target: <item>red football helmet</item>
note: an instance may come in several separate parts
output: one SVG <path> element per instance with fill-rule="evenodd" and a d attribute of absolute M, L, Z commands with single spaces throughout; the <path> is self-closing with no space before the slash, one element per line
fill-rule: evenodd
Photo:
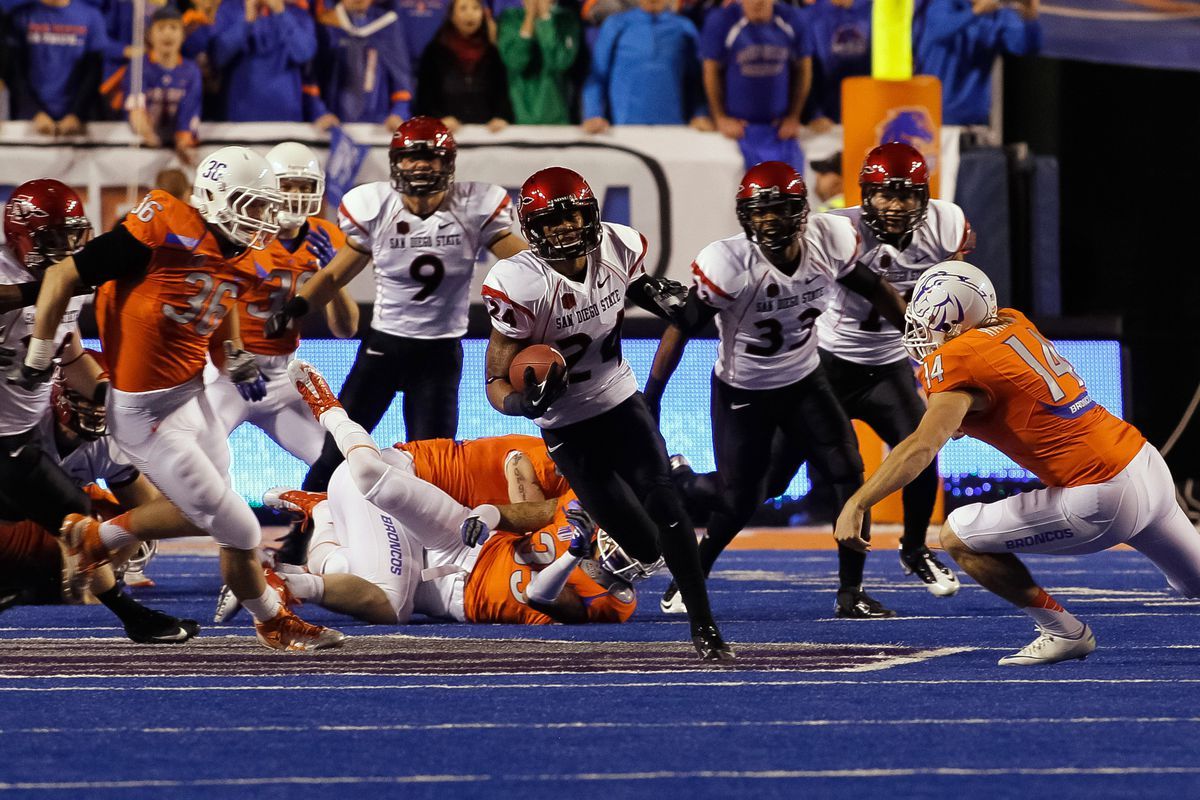
<path fill-rule="evenodd" d="M 18 260 L 28 268 L 40 271 L 78 251 L 91 236 L 92 228 L 85 214 L 82 201 L 72 189 L 59 181 L 51 179 L 37 179 L 17 185 L 4 208 L 4 231 L 7 243 Z"/>
<path fill-rule="evenodd" d="M 868 227 L 883 240 L 896 240 L 913 232 L 925 218 L 929 201 L 928 170 L 924 157 L 917 149 L 906 143 L 890 142 L 875 147 L 868 153 L 859 176 L 862 199 L 863 218 Z M 885 200 L 899 200 L 888 207 L 878 207 L 872 199 L 882 191 Z"/>
<path fill-rule="evenodd" d="M 767 252 L 779 254 L 786 250 L 803 231 L 808 215 L 807 189 L 802 176 L 790 165 L 777 161 L 767 161 L 755 165 L 744 175 L 738 190 L 736 202 L 736 213 L 748 239 L 755 242 Z"/>
<path fill-rule="evenodd" d="M 599 246 L 603 236 L 598 203 L 585 179 L 574 171 L 561 167 L 552 167 L 536 172 L 525 181 L 521 189 L 518 216 L 523 234 L 536 254 L 546 259 L 563 260 L 579 258 L 587 255 Z"/>
<path fill-rule="evenodd" d="M 454 179 L 454 174 L 457 145 L 449 129 L 438 119 L 425 116 L 416 116 L 406 121 L 399 126 L 393 135 L 389 150 L 391 182 L 397 191 L 410 195 L 428 195 L 447 190 Z M 406 158 L 418 159 L 419 164 L 409 169 L 401 169 L 401 161 Z M 440 167 L 435 169 L 434 161 L 441 160 Z"/>
<path fill-rule="evenodd" d="M 106 406 L 71 389 L 67 384 L 62 370 L 58 369 L 55 373 L 51 397 L 51 403 L 58 424 L 72 431 L 85 440 L 92 441 L 107 435 Z M 98 363 L 104 372 L 101 378 L 107 378 L 107 368 L 103 353 L 89 349 L 84 351 Z"/>

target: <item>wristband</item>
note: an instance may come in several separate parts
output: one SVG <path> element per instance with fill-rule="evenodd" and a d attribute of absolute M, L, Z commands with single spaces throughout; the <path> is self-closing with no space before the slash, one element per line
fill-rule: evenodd
<path fill-rule="evenodd" d="M 41 371 L 50 367 L 55 356 L 57 348 L 54 341 L 32 337 L 29 341 L 25 365 L 35 370 Z"/>
<path fill-rule="evenodd" d="M 18 284 L 19 297 L 23 307 L 31 306 L 36 304 L 41 284 L 36 282 Z"/>
<path fill-rule="evenodd" d="M 307 299 L 298 295 L 290 299 L 285 305 L 283 309 L 287 316 L 294 319 L 305 316 L 310 311 L 310 305 Z"/>

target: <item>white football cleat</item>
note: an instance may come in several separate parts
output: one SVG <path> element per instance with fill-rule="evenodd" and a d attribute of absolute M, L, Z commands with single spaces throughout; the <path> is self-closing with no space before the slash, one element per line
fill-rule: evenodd
<path fill-rule="evenodd" d="M 660 608 L 663 613 L 670 614 L 687 614 L 687 608 L 675 583 L 673 581 L 669 586 L 660 600 Z"/>
<path fill-rule="evenodd" d="M 222 585 L 218 595 L 217 603 L 213 620 L 216 623 L 225 623 L 234 617 L 241 608 L 241 603 L 231 590 L 227 585 Z"/>
<path fill-rule="evenodd" d="M 1095 637 L 1089 626 L 1085 625 L 1083 631 L 1075 638 L 1063 637 L 1038 629 L 1039 636 L 1032 642 L 1017 652 L 999 659 L 998 664 L 1002 666 L 1029 666 L 1050 664 L 1073 659 L 1084 659 L 1096 649 Z"/>
<path fill-rule="evenodd" d="M 934 553 L 927 548 L 921 549 L 908 554 L 900 550 L 900 560 L 905 574 L 914 574 L 923 582 L 930 593 L 938 597 L 950 597 L 958 592 L 960 585 L 955 573 L 941 562 Z"/>

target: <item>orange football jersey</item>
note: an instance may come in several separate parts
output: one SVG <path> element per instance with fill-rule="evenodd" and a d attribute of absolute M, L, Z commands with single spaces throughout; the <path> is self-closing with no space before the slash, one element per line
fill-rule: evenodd
<path fill-rule="evenodd" d="M 413 458 L 416 475 L 440 488 L 462 505 L 473 507 L 483 504 L 506 504 L 510 502 L 504 468 L 505 461 L 511 451 L 520 451 L 531 461 L 540 484 L 548 498 L 563 495 L 569 488 L 567 481 L 558 473 L 541 438 L 525 435 L 509 435 L 466 440 L 439 439 L 397 443 L 396 447 L 409 453 Z"/>
<path fill-rule="evenodd" d="M 552 624 L 554 619 L 527 606 L 524 591 L 533 575 L 565 553 L 573 536 L 565 516 L 566 505 L 576 497 L 569 491 L 559 499 L 553 521 L 541 530 L 528 534 L 495 533 L 484 544 L 464 589 L 464 609 L 467 620 L 475 623 Z M 588 623 L 619 623 L 628 620 L 636 609 L 636 592 L 627 584 L 615 579 L 605 580 L 610 586 L 601 585 L 584 567 L 590 563 L 586 561 L 571 572 L 567 585 L 577 593 L 587 609 Z M 590 561 L 592 573 L 599 574 L 599 566 Z"/>
<path fill-rule="evenodd" d="M 248 251 L 231 259 L 224 256 L 203 218 L 195 209 L 162 190 L 155 189 L 121 222 L 134 237 L 154 252 L 143 276 L 109 281 L 98 289 L 96 301 L 97 321 L 114 388 L 127 392 L 142 392 L 165 389 L 182 384 L 202 373 L 210 339 L 241 293 L 253 287 L 262 277 Z"/>
<path fill-rule="evenodd" d="M 1108 412 L 1088 395 L 1085 384 L 1074 369 L 1024 315 L 1012 309 L 1000 309 L 1001 324 L 972 330 L 948 341 L 923 360 L 921 374 L 928 393 L 956 390 L 974 390 L 985 394 L 990 402 L 984 411 L 968 413 L 961 427 L 964 433 L 992 445 L 1038 477 L 1048 487 L 1069 487 L 1107 481 L 1124 469 L 1147 441 L 1135 427 Z"/>
<path fill-rule="evenodd" d="M 275 239 L 265 250 L 253 253 L 252 257 L 266 277 L 258 284 L 239 297 L 237 303 L 245 309 L 240 319 L 242 340 L 246 351 L 264 355 L 284 355 L 294 352 L 299 345 L 300 335 L 298 330 L 290 329 L 277 339 L 269 339 L 263 334 L 266 321 L 289 301 L 320 268 L 319 260 L 306 248 L 305 240 L 301 240 L 293 253 L 279 239 Z M 335 249 L 341 249 L 346 238 L 337 225 L 315 216 L 308 219 L 310 229 L 318 228 L 327 233 Z"/>

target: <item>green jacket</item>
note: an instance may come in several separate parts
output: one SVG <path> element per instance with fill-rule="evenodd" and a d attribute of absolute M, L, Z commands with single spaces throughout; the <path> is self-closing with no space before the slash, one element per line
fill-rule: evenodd
<path fill-rule="evenodd" d="M 524 8 L 516 7 L 505 10 L 498 21 L 498 48 L 507 70 L 509 90 L 516 124 L 538 124 L 549 125 L 569 123 L 569 72 L 577 57 L 581 41 L 580 23 L 576 14 L 555 6 L 549 18 L 536 20 L 533 37 L 525 38 L 519 34 L 526 14 Z"/>

